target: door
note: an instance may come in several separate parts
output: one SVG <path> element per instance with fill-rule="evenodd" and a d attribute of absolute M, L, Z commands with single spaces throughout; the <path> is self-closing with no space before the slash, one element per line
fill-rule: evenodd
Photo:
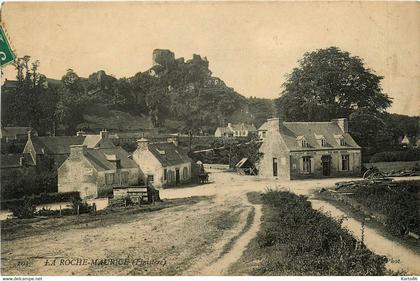
<path fill-rule="evenodd" d="M 180 181 L 180 174 L 179 169 L 176 169 L 176 185 L 178 185 Z"/>
<path fill-rule="evenodd" d="M 277 158 L 273 158 L 273 175 L 275 178 L 278 174 L 278 162 Z"/>
<path fill-rule="evenodd" d="M 322 163 L 323 176 L 330 176 L 331 168 L 331 156 L 329 155 L 325 155 L 321 157 Z"/>

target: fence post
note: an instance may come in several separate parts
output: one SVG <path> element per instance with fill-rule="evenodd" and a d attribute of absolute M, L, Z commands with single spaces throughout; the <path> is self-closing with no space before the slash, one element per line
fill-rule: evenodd
<path fill-rule="evenodd" d="M 60 207 L 59 212 L 60 218 L 62 215 L 62 208 L 60 203 Z"/>
<path fill-rule="evenodd" d="M 79 217 L 80 211 L 80 206 L 78 203 L 77 208 L 77 214 Z"/>

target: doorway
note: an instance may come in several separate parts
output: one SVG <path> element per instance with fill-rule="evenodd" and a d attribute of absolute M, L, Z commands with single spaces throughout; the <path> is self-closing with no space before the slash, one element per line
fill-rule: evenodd
<path fill-rule="evenodd" d="M 323 176 L 330 176 L 331 172 L 331 156 L 329 155 L 324 155 L 321 157 L 322 165 Z"/>
<path fill-rule="evenodd" d="M 277 158 L 273 158 L 273 177 L 277 177 L 278 173 L 278 162 Z"/>
<path fill-rule="evenodd" d="M 176 180 L 175 184 L 178 185 L 180 181 L 180 174 L 179 169 L 176 169 Z"/>

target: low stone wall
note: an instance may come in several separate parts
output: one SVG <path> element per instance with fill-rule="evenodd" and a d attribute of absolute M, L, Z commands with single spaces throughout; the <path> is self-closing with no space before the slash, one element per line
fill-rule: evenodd
<path fill-rule="evenodd" d="M 416 165 L 420 168 L 420 161 L 408 161 L 406 162 L 401 161 L 397 162 L 384 162 L 368 163 L 364 163 L 363 166 L 369 169 L 370 168 L 374 167 L 383 172 L 399 171 L 404 170 L 409 170 L 413 169 Z"/>

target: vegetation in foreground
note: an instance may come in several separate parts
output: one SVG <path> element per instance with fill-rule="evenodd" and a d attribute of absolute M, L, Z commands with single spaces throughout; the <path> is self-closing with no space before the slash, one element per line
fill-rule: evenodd
<path fill-rule="evenodd" d="M 382 183 L 364 184 L 357 185 L 353 193 L 348 196 L 369 209 L 374 212 L 377 212 L 386 217 L 383 222 L 387 231 L 394 235 L 399 236 L 406 235 L 409 231 L 420 234 L 420 199 L 418 195 L 420 192 L 420 181 L 404 181 L 392 183 Z"/>
<path fill-rule="evenodd" d="M 261 229 L 241 260 L 233 269 L 241 271 L 241 263 L 246 264 L 246 274 L 259 275 L 383 275 L 387 273 L 385 266 L 387 257 L 377 255 L 366 248 L 362 241 L 357 241 L 347 230 L 342 228 L 342 220 L 331 218 L 313 209 L 310 202 L 304 197 L 287 192 L 269 190 L 260 196 L 263 206 L 263 215 Z M 248 195 L 251 201 L 260 200 L 254 192 Z"/>

